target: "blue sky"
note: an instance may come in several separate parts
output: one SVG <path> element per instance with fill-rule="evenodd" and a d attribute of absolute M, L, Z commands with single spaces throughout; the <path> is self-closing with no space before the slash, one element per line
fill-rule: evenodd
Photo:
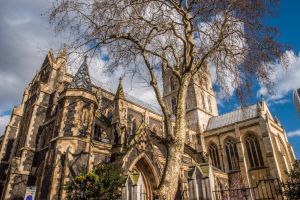
<path fill-rule="evenodd" d="M 295 52 L 295 54 L 299 55 L 300 49 L 300 25 L 299 21 L 300 17 L 300 0 L 283 0 L 280 4 L 279 8 L 277 11 L 277 16 L 268 20 L 268 23 L 278 27 L 281 33 L 278 41 L 289 45 L 291 49 Z M 300 119 L 295 110 L 292 99 L 292 93 L 290 92 L 286 95 L 286 99 L 288 99 L 288 102 L 284 104 L 279 104 L 271 105 L 270 108 L 273 114 L 277 116 L 286 130 L 286 132 L 297 131 L 297 129 L 299 133 L 300 127 Z M 296 137 L 290 137 L 289 140 L 292 145 L 293 145 L 297 158 L 300 158 L 300 136 Z M 299 69 L 297 75 L 300 81 L 300 71 Z M 297 68 L 300 69 L 300 63 L 298 63 Z"/>
<path fill-rule="evenodd" d="M 279 28 L 280 34 L 277 40 L 283 43 L 288 45 L 294 53 L 298 60 L 300 49 L 300 25 L 299 21 L 300 17 L 300 0 L 284 0 L 280 2 L 279 6 L 276 10 L 275 16 L 267 19 L 267 23 L 278 28 Z M 266 98 L 268 101 L 269 107 L 273 115 L 275 115 L 280 121 L 284 127 L 287 133 L 295 132 L 298 133 L 297 136 L 289 137 L 289 142 L 293 145 L 295 153 L 297 158 L 300 158 L 300 120 L 299 116 L 296 112 L 293 102 L 292 97 L 292 90 L 284 93 L 283 97 L 279 99 L 267 96 Z M 233 105 L 236 105 L 236 100 L 233 98 L 227 102 L 223 102 L 223 106 L 219 106 L 220 112 L 223 113 L 233 109 Z M 293 72 L 297 73 L 296 75 L 299 79 L 295 86 L 292 85 L 288 88 L 299 87 L 300 78 L 300 63 L 299 61 L 294 64 Z M 258 94 L 259 86 L 256 86 L 251 103 L 255 103 L 256 101 L 260 99 Z M 286 79 L 290 78 L 287 75 Z M 275 91 L 276 93 L 276 86 Z"/>
<path fill-rule="evenodd" d="M 48 0 L 44 1 L 38 0 L 11 0 L 2 2 L 0 9 L 0 78 L 1 82 L 0 87 L 0 136 L 4 131 L 5 127 L 9 121 L 11 110 L 14 106 L 20 104 L 23 92 L 26 86 L 39 68 L 49 48 L 59 49 L 67 39 L 67 36 L 61 36 L 57 37 L 53 32 L 53 28 L 48 25 L 46 13 L 52 2 Z M 254 103 L 260 99 L 260 93 L 263 93 L 273 114 L 279 119 L 289 135 L 293 132 L 295 136 L 289 137 L 289 141 L 293 146 L 297 157 L 300 158 L 300 119 L 297 115 L 292 100 L 292 90 L 300 87 L 300 26 L 299 22 L 300 16 L 300 0 L 282 0 L 276 11 L 277 15 L 266 20 L 268 24 L 278 27 L 280 31 L 280 35 L 277 39 L 281 42 L 290 46 L 291 50 L 289 54 L 292 61 L 289 69 L 285 71 L 278 65 L 276 69 L 275 86 L 276 95 L 268 95 L 259 84 L 256 84 L 250 103 Z M 142 94 L 142 98 L 149 101 L 154 94 L 150 91 L 136 84 L 132 85 L 129 81 L 125 81 L 124 85 L 124 89 L 132 95 L 135 96 Z M 96 77 L 101 77 L 103 82 L 114 87 L 120 74 L 117 74 L 113 77 L 104 77 L 100 69 L 96 67 L 91 69 L 91 73 Z M 234 98 L 227 102 L 223 102 L 219 107 L 220 113 L 228 112 L 234 109 L 238 106 Z M 71 71 L 75 69 L 70 68 Z"/>

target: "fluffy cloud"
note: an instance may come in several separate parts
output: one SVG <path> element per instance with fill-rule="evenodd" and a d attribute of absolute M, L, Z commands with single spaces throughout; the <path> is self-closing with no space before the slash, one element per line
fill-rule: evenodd
<path fill-rule="evenodd" d="M 48 23 L 46 13 L 51 5 L 49 1 L 31 0 L 26 1 L 20 0 L 11 0 L 1 4 L 0 11 L 0 50 L 0 78 L 1 82 L 0 87 L 0 112 L 3 112 L 20 103 L 24 89 L 41 65 L 48 49 L 51 48 L 57 49 L 61 46 L 64 36 L 56 37 Z"/>
<path fill-rule="evenodd" d="M 290 137 L 295 137 L 300 136 L 300 129 L 298 130 L 297 130 L 287 133 L 287 136 Z"/>
<path fill-rule="evenodd" d="M 298 88 L 300 88 L 300 52 L 299 52 L 297 56 L 293 51 L 288 51 L 285 53 L 288 60 L 289 65 L 288 68 L 283 67 L 282 65 L 278 63 L 274 67 L 274 73 L 273 73 L 271 78 L 274 83 L 275 83 L 274 88 L 274 93 L 270 95 L 267 90 L 264 86 L 261 86 L 261 87 L 257 94 L 260 95 L 269 96 L 267 97 L 277 103 L 285 103 L 288 101 L 284 98 L 289 92 Z"/>
<path fill-rule="evenodd" d="M 66 36 L 62 35 L 57 36 L 53 31 L 53 27 L 49 26 L 47 12 L 51 5 L 51 1 L 29 0 L 25 1 L 21 0 L 11 0 L 1 4 L 0 11 L 0 70 L 0 114 L 10 110 L 16 105 L 20 104 L 25 87 L 31 80 L 39 69 L 43 61 L 48 50 L 51 48 L 55 51 L 61 48 L 64 43 L 68 43 L 70 39 Z M 119 77 L 123 75 L 123 72 L 117 72 L 113 74 L 104 73 L 103 68 L 103 61 L 100 59 L 94 59 L 89 62 L 91 78 L 103 85 L 108 86 L 114 91 L 117 87 Z M 155 102 L 154 96 L 151 88 L 137 76 L 132 79 L 128 75 L 124 80 L 124 90 L 134 96 L 138 97 L 147 102 Z M 82 61 L 79 57 L 76 62 L 70 62 L 69 71 L 74 74 Z M 1 123 L 0 134 L 7 124 L 9 116 L 1 116 L 0 123 Z"/>

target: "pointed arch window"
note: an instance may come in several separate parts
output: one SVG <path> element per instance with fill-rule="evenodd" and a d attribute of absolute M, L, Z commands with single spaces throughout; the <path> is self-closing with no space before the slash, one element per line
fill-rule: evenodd
<path fill-rule="evenodd" d="M 201 94 L 202 106 L 204 110 L 206 110 L 205 97 L 203 91 Z"/>
<path fill-rule="evenodd" d="M 219 154 L 217 145 L 214 143 L 210 145 L 209 148 L 209 155 L 211 159 L 212 163 L 213 166 L 219 169 L 221 169 Z"/>
<path fill-rule="evenodd" d="M 3 157 L 2 161 L 7 161 L 5 162 L 9 161 L 9 160 L 11 156 L 12 151 L 14 142 L 14 139 L 9 139 L 7 143 L 7 144 L 4 156 Z"/>
<path fill-rule="evenodd" d="M 135 118 L 132 122 L 131 129 L 131 135 L 134 136 L 135 135 L 137 130 L 137 125 L 136 120 Z"/>
<path fill-rule="evenodd" d="M 172 111 L 175 116 L 176 113 L 177 101 L 176 97 L 172 97 L 171 103 L 172 105 Z"/>
<path fill-rule="evenodd" d="M 83 126 L 86 127 L 88 126 L 89 120 L 89 109 L 88 108 L 84 108 L 82 112 L 82 120 L 81 118 Z"/>
<path fill-rule="evenodd" d="M 225 149 L 227 158 L 228 166 L 228 170 L 230 171 L 234 171 L 239 170 L 238 152 L 236 142 L 231 138 L 227 138 L 225 141 Z"/>
<path fill-rule="evenodd" d="M 245 138 L 245 143 L 248 155 L 248 158 L 250 165 L 251 168 L 263 167 L 264 165 L 262 154 L 258 138 L 255 135 L 251 134 Z"/>
<path fill-rule="evenodd" d="M 113 114 L 110 110 L 107 115 L 107 118 L 111 124 L 112 120 Z"/>

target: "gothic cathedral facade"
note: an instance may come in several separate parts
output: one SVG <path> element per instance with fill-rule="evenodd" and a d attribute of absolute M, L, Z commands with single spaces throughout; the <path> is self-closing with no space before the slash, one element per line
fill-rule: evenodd
<path fill-rule="evenodd" d="M 0 141 L 0 189 L 1 199 L 24 199 L 26 188 L 30 186 L 36 188 L 36 199 L 45 200 L 65 199 L 66 195 L 64 185 L 79 173 L 90 170 L 99 163 L 118 159 L 126 173 L 127 179 L 122 191 L 122 199 L 154 200 L 153 191 L 157 188 L 162 175 L 165 162 L 166 150 L 162 141 L 165 137 L 163 119 L 160 109 L 124 93 L 121 79 L 116 93 L 92 83 L 89 74 L 86 58 L 74 76 L 70 75 L 67 71 L 67 58 L 66 53 L 63 49 L 56 57 L 49 51 L 40 70 L 35 76 L 24 92 L 22 103 L 13 109 L 10 121 Z M 279 121 L 273 117 L 266 103 L 263 99 L 255 104 L 232 112 L 219 115 L 216 97 L 212 87 L 211 77 L 208 69 L 203 69 L 199 75 L 195 75 L 189 85 L 187 99 L 187 124 L 186 139 L 179 183 L 178 194 L 184 199 L 214 199 L 213 191 L 230 186 L 234 187 L 236 180 L 240 180 L 244 185 L 251 186 L 261 177 L 266 176 L 274 177 L 285 181 L 295 159 L 292 147 L 288 142 L 285 131 Z M 176 79 L 169 74 L 163 74 L 163 91 L 164 99 L 170 110 L 175 112 L 178 83 Z"/>

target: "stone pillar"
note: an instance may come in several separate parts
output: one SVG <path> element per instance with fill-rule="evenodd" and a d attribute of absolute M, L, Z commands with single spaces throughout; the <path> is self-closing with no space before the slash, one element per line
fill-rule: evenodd
<path fill-rule="evenodd" d="M 248 168 L 247 164 L 245 160 L 245 155 L 247 155 L 246 151 L 241 139 L 241 136 L 239 128 L 237 125 L 234 126 L 236 138 L 237 144 L 236 142 L 239 158 L 239 164 L 240 170 L 243 180 L 243 181 L 247 186 L 251 186 L 251 182 L 250 181 L 248 172 Z"/>
<path fill-rule="evenodd" d="M 265 148 L 266 154 L 266 158 L 269 165 L 269 172 L 272 177 L 281 179 L 281 175 L 279 172 L 279 168 L 277 163 L 277 159 L 275 155 L 274 154 L 275 150 L 272 138 L 272 134 L 269 127 L 269 119 L 267 113 L 266 120 L 265 120 L 262 118 L 261 118 L 259 123 L 260 123 L 262 139 L 263 144 Z"/>

